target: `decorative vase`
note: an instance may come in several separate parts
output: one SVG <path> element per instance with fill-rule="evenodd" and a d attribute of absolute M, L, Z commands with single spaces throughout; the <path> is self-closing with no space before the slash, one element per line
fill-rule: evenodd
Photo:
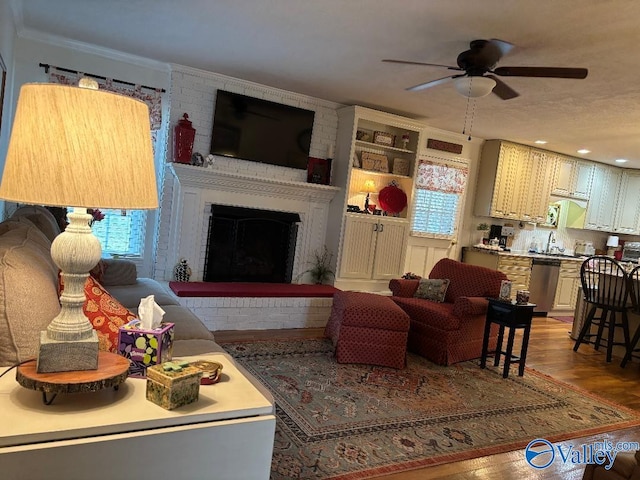
<path fill-rule="evenodd" d="M 174 162 L 189 164 L 191 163 L 192 152 L 193 148 L 196 130 L 192 127 L 192 123 L 188 119 L 188 114 L 184 113 L 182 118 L 174 128 Z"/>
<path fill-rule="evenodd" d="M 182 258 L 179 262 L 174 269 L 174 277 L 175 281 L 182 282 L 189 282 L 192 272 L 190 268 L 186 259 Z"/>

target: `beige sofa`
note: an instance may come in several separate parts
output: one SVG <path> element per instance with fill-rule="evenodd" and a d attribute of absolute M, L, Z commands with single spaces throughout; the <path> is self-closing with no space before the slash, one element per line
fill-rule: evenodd
<path fill-rule="evenodd" d="M 34 206 L 19 208 L 11 217 L 0 224 L 0 366 L 9 366 L 36 356 L 40 330 L 45 330 L 52 318 L 59 312 L 58 281 L 58 269 L 51 259 L 50 252 L 51 242 L 60 231 L 57 221 L 46 208 Z M 149 278 L 137 278 L 135 263 L 125 260 L 106 260 L 102 284 L 112 296 L 135 314 L 142 297 L 153 294 L 157 303 L 165 310 L 164 321 L 175 323 L 173 356 L 185 356 L 224 351 L 215 341 L 213 335 L 194 314 L 180 305 L 177 298 L 164 284 Z"/>

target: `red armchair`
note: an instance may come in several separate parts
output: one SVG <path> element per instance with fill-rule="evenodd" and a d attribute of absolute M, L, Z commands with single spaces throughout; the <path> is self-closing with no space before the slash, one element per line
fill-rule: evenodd
<path fill-rule="evenodd" d="M 486 312 L 488 304 L 486 297 L 498 298 L 500 291 L 501 281 L 508 279 L 503 273 L 483 267 L 463 263 L 448 259 L 442 259 L 433 268 L 429 275 L 429 279 L 450 279 L 443 303 L 413 297 L 419 285 L 419 280 L 392 279 L 389 284 L 393 300 L 410 316 L 410 327 L 408 339 L 408 350 L 418 354 L 438 364 L 446 365 L 481 357 Z M 492 327 L 492 334 L 489 345 L 490 350 L 496 348 L 497 327 Z"/>

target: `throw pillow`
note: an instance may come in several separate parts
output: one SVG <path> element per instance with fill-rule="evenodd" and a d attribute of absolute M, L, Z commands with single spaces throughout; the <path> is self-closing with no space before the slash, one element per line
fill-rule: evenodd
<path fill-rule="evenodd" d="M 98 335 L 100 350 L 117 353 L 119 328 L 137 317 L 109 294 L 99 282 L 90 276 L 85 283 L 85 289 L 86 300 L 82 310 L 91 322 Z"/>
<path fill-rule="evenodd" d="M 108 293 L 102 285 L 90 275 L 85 282 L 84 290 L 86 298 L 83 308 L 84 314 L 90 321 L 97 333 L 99 341 L 99 350 L 106 351 L 117 353 L 119 337 L 119 327 L 138 317 L 125 307 Z M 64 283 L 61 275 L 59 278 L 59 288 L 61 294 L 64 289 Z"/>
<path fill-rule="evenodd" d="M 450 282 L 450 279 L 423 279 L 420 280 L 417 290 L 414 295 L 414 298 L 421 298 L 441 303 L 444 301 L 445 295 Z"/>

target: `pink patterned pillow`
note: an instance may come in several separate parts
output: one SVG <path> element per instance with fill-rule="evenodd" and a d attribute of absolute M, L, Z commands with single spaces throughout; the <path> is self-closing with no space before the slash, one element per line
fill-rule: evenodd
<path fill-rule="evenodd" d="M 425 299 L 441 303 L 443 302 L 450 282 L 450 279 L 423 279 L 420 280 L 417 290 L 414 295 L 415 298 Z"/>

